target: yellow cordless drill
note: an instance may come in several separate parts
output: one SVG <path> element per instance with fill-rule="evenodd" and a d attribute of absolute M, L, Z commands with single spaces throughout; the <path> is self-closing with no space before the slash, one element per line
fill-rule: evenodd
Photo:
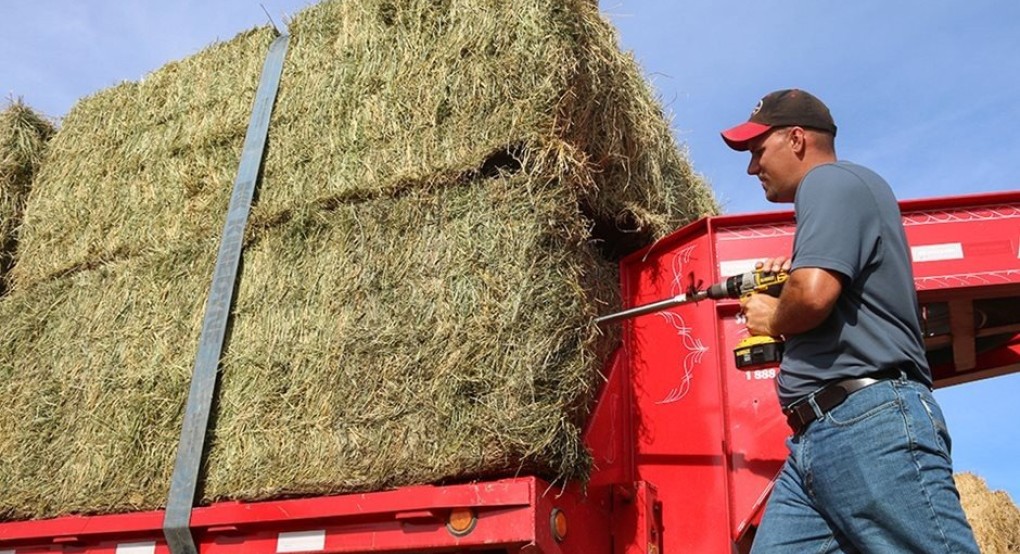
<path fill-rule="evenodd" d="M 707 297 L 716 300 L 728 298 L 735 299 L 745 299 L 754 294 L 768 294 L 772 296 L 778 296 L 783 285 L 788 280 L 788 272 L 767 272 L 760 270 L 753 271 L 729 277 L 725 281 L 713 285 L 707 289 Z M 782 360 L 783 343 L 780 338 L 764 336 L 752 336 L 741 340 L 734 350 L 736 368 L 743 370 L 750 370 L 762 365 L 778 363 Z"/>

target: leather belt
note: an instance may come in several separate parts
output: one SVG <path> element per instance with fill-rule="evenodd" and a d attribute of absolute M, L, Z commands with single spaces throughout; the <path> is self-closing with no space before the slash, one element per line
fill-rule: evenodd
<path fill-rule="evenodd" d="M 801 434 L 809 424 L 844 402 L 849 395 L 868 386 L 884 380 L 900 378 L 903 374 L 899 369 L 892 369 L 878 372 L 868 377 L 849 379 L 833 383 L 798 401 L 783 410 L 789 425 L 795 434 Z M 810 401 L 812 396 L 821 413 L 816 413 Z"/>

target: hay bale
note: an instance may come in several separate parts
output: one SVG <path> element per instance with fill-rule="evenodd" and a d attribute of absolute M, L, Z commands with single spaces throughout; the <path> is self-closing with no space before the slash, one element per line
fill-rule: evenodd
<path fill-rule="evenodd" d="M 349 198 L 390 194 L 403 186 L 448 180 L 446 176 L 483 167 L 495 155 L 508 152 L 553 176 L 571 174 L 565 185 L 582 190 L 581 203 L 616 253 L 634 249 L 693 217 L 716 210 L 712 196 L 677 150 L 666 123 L 632 59 L 618 51 L 613 32 L 590 2 L 527 0 L 497 3 L 461 0 L 376 0 L 361 2 L 324 2 L 297 15 L 273 121 L 256 221 L 272 226 L 300 207 Z M 203 241 L 218 234 L 261 65 L 271 35 L 259 28 L 153 73 L 141 83 L 126 83 L 83 100 L 71 111 L 54 143 L 54 155 L 39 176 L 37 196 L 26 215 L 22 263 L 14 277 L 25 284 L 183 241 Z"/>
<path fill-rule="evenodd" d="M 583 477 L 589 463 L 579 436 L 596 383 L 594 366 L 614 343 L 589 324 L 599 304 L 615 302 L 614 270 L 588 242 L 586 226 L 561 183 L 529 183 L 526 175 L 482 179 L 433 191 L 423 190 L 302 214 L 250 243 L 222 372 L 221 394 L 204 486 L 204 501 L 265 498 L 284 494 L 353 491 L 529 470 L 553 479 Z M 212 269 L 207 257 L 192 248 L 167 257 L 142 257 L 57 279 L 0 302 L 0 317 L 4 322 L 0 391 L 13 405 L 0 421 L 0 451 L 6 455 L 0 474 L 0 513 L 9 518 L 40 517 L 64 513 L 158 508 L 165 501 L 201 316 L 202 295 Z"/>
<path fill-rule="evenodd" d="M 211 274 L 212 261 L 192 249 L 161 257 L 132 259 L 54 279 L 27 290 L 15 289 L 0 302 L 0 397 L 5 407 L 0 414 L 0 488 L 0 519 L 17 519 L 141 506 L 169 480 L 201 322 L 203 298 L 199 291 Z"/>
<path fill-rule="evenodd" d="M 1020 510 L 1005 491 L 990 491 L 986 482 L 980 477 L 971 473 L 959 473 L 954 476 L 966 516 L 974 532 L 981 551 L 985 554 L 1010 554 L 1020 552 Z"/>
<path fill-rule="evenodd" d="M 579 436 L 598 385 L 598 370 L 616 338 L 601 334 L 591 319 L 619 305 L 613 259 L 716 207 L 709 190 L 681 155 L 633 60 L 618 51 L 611 30 L 588 1 L 371 1 L 322 3 L 297 16 L 246 246 L 200 500 L 265 499 L 283 494 L 343 492 L 529 472 L 554 480 L 585 478 L 590 461 Z M 156 71 L 143 82 L 124 84 L 79 102 L 56 137 L 28 207 L 15 293 L 0 302 L 0 379 L 0 401 L 15 408 L 0 415 L 0 503 L 0 517 L 19 518 L 159 508 L 165 501 L 211 269 L 268 33 L 263 28 Z"/>
<path fill-rule="evenodd" d="M 25 202 L 31 189 L 33 178 L 39 167 L 48 142 L 55 132 L 55 126 L 19 99 L 10 102 L 0 113 L 0 296 L 8 289 L 7 275 L 14 263 L 19 229 Z"/>
<path fill-rule="evenodd" d="M 560 182 L 529 183 L 529 177 L 520 175 L 365 202 L 302 216 L 258 244 L 246 264 L 231 344 L 245 345 L 226 354 L 226 371 L 217 434 L 230 440 L 214 442 L 206 497 L 259 497 L 280 493 L 375 489 L 398 485 L 531 470 L 552 479 L 584 477 L 589 462 L 579 437 L 597 381 L 592 370 L 614 344 L 590 325 L 599 306 L 617 303 L 614 270 L 587 241 L 587 223 L 576 215 L 576 201 Z"/>
<path fill-rule="evenodd" d="M 127 82 L 80 100 L 67 115 L 51 144 L 49 157 L 37 176 L 34 194 L 25 214 L 19 265 L 11 274 L 19 286 L 31 286 L 43 280 L 118 260 L 149 250 L 172 249 L 182 242 L 210 240 L 219 231 L 228 203 L 262 62 L 271 37 L 267 30 L 253 30 L 187 59 L 169 64 L 140 82 Z"/>

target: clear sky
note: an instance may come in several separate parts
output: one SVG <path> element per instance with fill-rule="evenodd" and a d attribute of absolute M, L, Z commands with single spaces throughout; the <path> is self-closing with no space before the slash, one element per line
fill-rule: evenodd
<path fill-rule="evenodd" d="M 767 204 L 755 179 L 746 175 L 747 154 L 729 151 L 718 137 L 719 130 L 745 120 L 759 97 L 772 90 L 794 87 L 809 90 L 827 102 L 839 126 L 837 145 L 839 157 L 867 165 L 885 176 L 900 199 L 1020 189 L 1017 162 L 1020 154 L 1020 3 L 1015 0 L 858 0 L 850 3 L 831 0 L 765 0 L 738 2 L 727 0 L 603 0 L 600 7 L 618 27 L 623 48 L 633 51 L 673 118 L 674 133 L 689 149 L 695 167 L 710 180 L 727 213 L 789 208 Z M 126 80 L 135 80 L 171 61 L 197 52 L 215 40 L 228 40 L 240 31 L 268 22 L 258 0 L 181 0 L 166 2 L 134 0 L 4 0 L 0 28 L 0 95 L 18 97 L 48 116 L 62 117 L 78 98 Z M 953 435 L 956 470 L 975 472 L 1020 502 L 1020 374 L 938 390 Z M 311 2 L 304 0 L 260 0 L 278 24 Z"/>

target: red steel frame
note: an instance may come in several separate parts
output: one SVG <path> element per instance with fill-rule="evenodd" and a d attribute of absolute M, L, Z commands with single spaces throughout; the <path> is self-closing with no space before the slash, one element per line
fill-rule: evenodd
<path fill-rule="evenodd" d="M 508 552 L 563 552 L 553 536 L 550 521 L 554 507 L 573 516 L 569 524 L 579 526 L 566 536 L 583 548 L 587 541 L 609 542 L 608 520 L 593 513 L 605 507 L 578 494 L 547 494 L 550 486 L 535 478 L 527 477 L 482 483 L 440 487 L 422 486 L 375 493 L 251 503 L 224 503 L 194 510 L 191 521 L 199 551 L 212 554 L 228 553 L 325 552 L 333 553 L 442 551 L 497 546 Z M 150 553 L 169 553 L 162 536 L 163 511 L 151 512 L 7 523 L 0 526 L 0 552 L 87 552 L 91 554 Z M 471 508 L 478 519 L 471 533 L 460 538 L 446 529 L 447 517 L 454 508 Z"/>
<path fill-rule="evenodd" d="M 590 483 L 556 488 L 532 476 L 460 485 L 407 487 L 391 491 L 251 503 L 224 503 L 195 509 L 190 523 L 202 554 L 302 552 L 507 552 L 517 554 L 656 554 L 660 552 L 746 552 L 775 475 L 785 455 L 783 442 L 788 433 L 774 396 L 774 368 L 742 373 L 733 366 L 732 349 L 745 332 L 734 301 L 686 305 L 624 322 L 624 343 L 607 365 L 606 380 L 584 436 L 596 465 Z M 902 202 L 905 226 L 913 250 L 915 279 L 921 303 L 948 302 L 952 335 L 931 338 L 931 346 L 951 346 L 954 362 L 935 368 L 936 387 L 1020 370 L 1020 328 L 1015 324 L 989 330 L 974 330 L 971 301 L 984 298 L 1020 299 L 1020 192 Z M 750 267 L 754 260 L 790 253 L 794 228 L 790 211 L 704 218 L 621 262 L 621 284 L 625 305 L 636 305 L 676 295 L 692 285 L 702 287 Z M 51 552 L 99 554 L 168 554 L 162 535 L 163 511 L 149 512 L 0 523 L 0 554 Z M 451 512 L 468 508 L 477 520 L 470 532 L 458 535 L 446 528 Z M 1012 333 L 1014 338 L 986 353 L 973 349 L 974 338 L 991 333 Z M 557 537 L 553 523 L 557 512 L 566 517 L 567 533 Z"/>

